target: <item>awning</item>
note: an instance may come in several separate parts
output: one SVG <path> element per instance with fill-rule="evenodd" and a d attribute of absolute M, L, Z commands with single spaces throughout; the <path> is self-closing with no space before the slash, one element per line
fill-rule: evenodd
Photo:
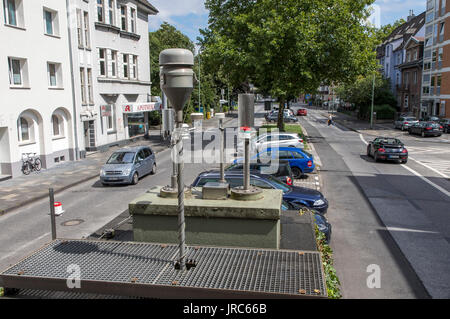
<path fill-rule="evenodd" d="M 147 103 L 134 103 L 123 105 L 122 109 L 124 114 L 125 113 L 133 113 L 148 112 L 158 110 L 162 109 L 161 108 L 161 103 L 157 102 L 149 102 Z"/>

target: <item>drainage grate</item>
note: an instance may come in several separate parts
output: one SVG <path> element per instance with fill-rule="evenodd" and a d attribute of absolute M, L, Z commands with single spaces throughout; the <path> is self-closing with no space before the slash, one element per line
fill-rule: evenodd
<path fill-rule="evenodd" d="M 302 252 L 275 250 L 210 247 L 187 247 L 187 259 L 195 260 L 197 265 L 185 273 L 174 269 L 174 262 L 178 255 L 178 246 L 143 243 L 90 241 L 72 241 L 56 240 L 9 269 L 0 275 L 9 288 L 31 288 L 23 286 L 27 279 L 33 279 L 33 288 L 46 289 L 46 281 L 57 280 L 64 284 L 69 275 L 66 268 L 70 265 L 79 265 L 81 272 L 81 286 L 87 282 L 101 282 L 107 284 L 110 289 L 113 284 L 140 284 L 138 288 L 163 287 L 170 288 L 167 297 L 172 293 L 179 296 L 187 291 L 178 288 L 190 288 L 198 292 L 202 289 L 215 292 L 219 297 L 221 293 L 238 292 L 252 296 L 259 293 L 268 296 L 289 296 L 300 297 L 304 296 L 327 297 L 319 252 Z M 117 286 L 116 289 L 98 291 L 98 293 L 117 292 Z M 133 290 L 136 296 L 150 296 L 137 291 Z M 195 298 L 191 293 L 188 297 Z M 20 286 L 14 287 L 15 282 Z"/>

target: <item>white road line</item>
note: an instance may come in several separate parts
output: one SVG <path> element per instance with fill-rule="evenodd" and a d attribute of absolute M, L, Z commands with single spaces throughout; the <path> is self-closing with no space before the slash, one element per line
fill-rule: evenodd
<path fill-rule="evenodd" d="M 49 232 L 48 232 L 35 239 L 34 240 L 27 243 L 23 245 L 18 248 L 17 248 L 12 252 L 6 255 L 2 256 L 2 257 L 0 260 L 3 260 L 13 255 L 18 253 L 22 250 L 33 244 L 38 241 L 52 234 Z"/>
<path fill-rule="evenodd" d="M 362 134 L 359 134 L 360 138 L 365 145 L 368 145 L 368 143 L 369 142 L 365 141 L 365 139 L 364 139 Z"/>
<path fill-rule="evenodd" d="M 434 187 L 440 191 L 448 197 L 450 197 L 450 192 L 447 191 L 443 188 L 438 185 L 437 185 L 426 178 L 417 172 L 403 164 L 401 166 L 405 168 L 417 176 L 430 185 Z"/>
<path fill-rule="evenodd" d="M 421 162 L 420 161 L 415 159 L 411 157 L 408 158 L 418 163 L 427 168 L 444 177 L 444 178 L 448 178 L 450 177 L 445 174 L 444 174 L 430 166 Z"/>

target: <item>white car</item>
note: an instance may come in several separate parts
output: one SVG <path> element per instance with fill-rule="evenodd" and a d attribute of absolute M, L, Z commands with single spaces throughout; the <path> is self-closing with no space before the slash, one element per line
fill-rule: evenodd
<path fill-rule="evenodd" d="M 256 150 L 259 152 L 268 148 L 273 147 L 291 147 L 304 149 L 303 139 L 299 137 L 297 133 L 290 133 L 278 132 L 276 133 L 268 133 L 262 134 L 255 140 Z"/>

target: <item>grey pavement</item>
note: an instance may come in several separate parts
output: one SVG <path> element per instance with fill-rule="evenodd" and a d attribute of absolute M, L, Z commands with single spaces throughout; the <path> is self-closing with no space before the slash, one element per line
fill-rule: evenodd
<path fill-rule="evenodd" d="M 91 153 L 83 160 L 66 162 L 49 169 L 43 169 L 39 172 L 33 172 L 29 175 L 6 180 L 0 182 L 0 216 L 6 213 L 45 197 L 48 197 L 48 190 L 51 186 L 56 193 L 60 192 L 71 187 L 98 177 L 99 173 L 101 167 L 113 152 L 120 148 L 115 146 L 110 148 L 107 152 L 95 152 Z M 169 145 L 160 138 L 160 131 L 151 131 L 148 139 L 142 139 L 134 142 L 130 142 L 127 146 L 134 146 L 143 145 L 150 146 L 156 154 L 162 151 L 168 149 Z M 204 127 L 216 127 L 218 122 L 215 118 L 203 122 Z M 224 120 L 225 124 L 233 120 L 236 116 L 232 114 Z"/>

